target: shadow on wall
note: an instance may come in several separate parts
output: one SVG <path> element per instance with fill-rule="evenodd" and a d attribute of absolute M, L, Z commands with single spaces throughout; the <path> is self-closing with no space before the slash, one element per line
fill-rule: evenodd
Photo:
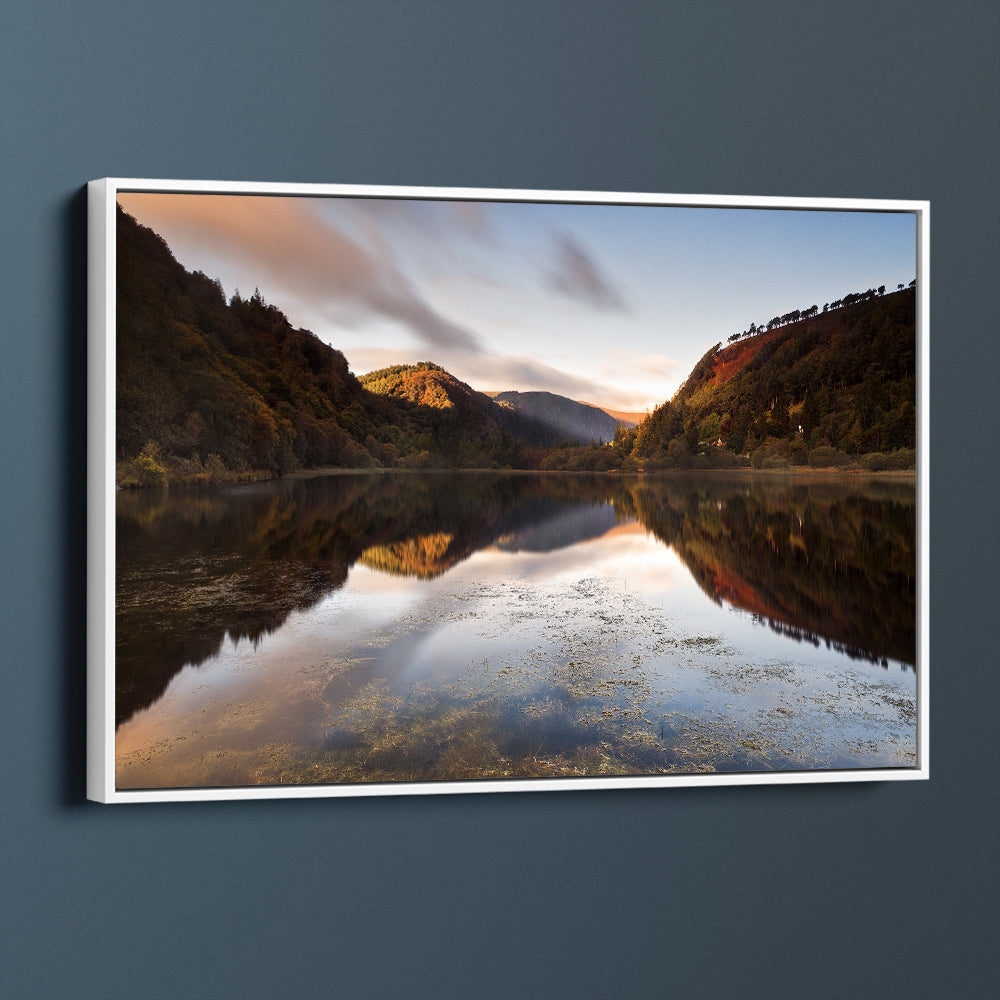
<path fill-rule="evenodd" d="M 56 740 L 52 740 L 53 751 L 61 754 L 61 804 L 77 805 L 85 801 L 86 779 L 86 634 L 87 464 L 87 192 L 84 186 L 69 197 L 61 208 L 62 252 L 60 280 L 52 285 L 62 293 L 63 337 L 61 388 L 58 398 L 49 402 L 60 410 L 62 484 L 60 532 L 63 571 L 58 599 L 61 603 L 63 670 L 54 704 L 58 709 L 59 728 Z"/>

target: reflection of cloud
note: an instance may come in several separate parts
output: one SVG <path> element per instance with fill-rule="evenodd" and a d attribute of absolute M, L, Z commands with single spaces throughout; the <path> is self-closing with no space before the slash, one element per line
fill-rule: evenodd
<path fill-rule="evenodd" d="M 659 602 L 665 593 L 678 591 L 693 592 L 696 599 L 705 600 L 691 578 L 691 574 L 670 547 L 643 529 L 620 533 L 611 532 L 579 544 L 586 546 L 586 555 L 582 555 L 580 546 L 574 546 L 547 553 L 507 552 L 493 546 L 479 550 L 465 565 L 451 572 L 456 575 L 473 570 L 477 581 L 485 583 L 508 583 L 511 579 L 547 581 L 550 587 L 558 587 L 560 579 L 578 581 L 583 567 L 588 576 L 599 574 L 615 588 L 617 580 L 622 582 L 622 595 L 643 595 Z M 488 595 L 486 603 L 493 598 Z"/>
<path fill-rule="evenodd" d="M 550 287 L 563 294 L 602 311 L 624 311 L 626 307 L 624 298 L 611 283 L 589 252 L 573 237 L 566 232 L 556 237 L 556 257 L 548 276 Z"/>
<path fill-rule="evenodd" d="M 474 333 L 452 322 L 435 310 L 400 270 L 385 244 L 364 245 L 317 212 L 317 203 L 309 199 L 285 197 L 151 193 L 124 193 L 118 197 L 124 208 L 167 240 L 194 243 L 201 249 L 231 261 L 244 261 L 262 278 L 254 283 L 261 285 L 266 278 L 301 301 L 320 302 L 331 299 L 344 301 L 361 312 L 397 321 L 429 347 L 477 351 L 480 345 Z"/>

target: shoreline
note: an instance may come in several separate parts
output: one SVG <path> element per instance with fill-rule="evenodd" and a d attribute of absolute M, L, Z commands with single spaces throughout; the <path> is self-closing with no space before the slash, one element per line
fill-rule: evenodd
<path fill-rule="evenodd" d="M 116 485 L 116 493 L 174 488 L 227 487 L 340 476 L 385 475 L 417 475 L 470 474 L 592 477 L 596 476 L 644 479 L 698 476 L 735 476 L 757 478 L 824 478 L 917 481 L 917 469 L 893 470 L 869 470 L 853 467 L 829 467 L 791 466 L 786 468 L 677 469 L 655 470 L 610 470 L 602 471 L 468 468 L 444 467 L 423 469 L 401 468 L 362 468 L 332 467 L 298 470 L 279 476 L 254 476 L 215 483 L 205 482 L 177 482 L 143 486 Z"/>
<path fill-rule="evenodd" d="M 405 475 L 458 473 L 508 475 L 571 476 L 614 476 L 642 478 L 668 476 L 705 475 L 743 475 L 773 477 L 778 476 L 821 476 L 916 479 L 917 469 L 891 470 L 869 470 L 853 467 L 829 467 L 791 466 L 780 469 L 735 468 L 731 469 L 675 469 L 640 471 L 636 470 L 608 470 L 604 471 L 578 470 L 501 469 L 484 468 L 438 467 L 422 469 L 402 468 L 358 468 L 336 467 L 298 470 L 262 481 L 296 480 L 332 476 L 387 474 Z"/>

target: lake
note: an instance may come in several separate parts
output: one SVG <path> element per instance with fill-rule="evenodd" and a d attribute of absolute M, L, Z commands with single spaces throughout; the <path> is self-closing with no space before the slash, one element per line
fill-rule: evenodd
<path fill-rule="evenodd" d="M 235 486 L 118 492 L 116 537 L 116 784 L 121 789 L 838 769 L 916 767 L 916 505 L 913 479 L 732 474 L 653 476 L 442 472 L 331 475 Z"/>

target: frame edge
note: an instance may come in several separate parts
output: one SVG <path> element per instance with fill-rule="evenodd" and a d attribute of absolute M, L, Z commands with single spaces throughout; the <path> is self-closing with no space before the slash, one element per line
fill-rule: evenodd
<path fill-rule="evenodd" d="M 781 197 L 389 186 L 377 185 L 105 178 L 87 183 L 88 206 L 87 319 L 88 336 L 87 473 L 87 683 L 86 798 L 100 803 L 360 797 L 394 795 L 691 787 L 929 780 L 929 450 L 930 202 L 925 200 Z M 784 772 L 776 781 L 773 774 L 680 775 L 639 783 L 633 778 L 556 779 L 523 781 L 376 784 L 369 786 L 275 786 L 131 790 L 118 791 L 115 782 L 114 682 L 115 540 L 115 339 L 116 265 L 115 208 L 118 191 L 394 198 L 474 200 L 588 202 L 696 207 L 913 212 L 917 230 L 918 464 L 917 664 L 918 670 L 917 766 L 895 769 Z"/>
<path fill-rule="evenodd" d="M 90 181 L 87 186 L 88 218 L 88 277 L 87 322 L 88 339 L 87 470 L 87 701 L 87 730 L 86 797 L 102 803 L 114 800 L 113 669 L 109 669 L 114 649 L 114 528 L 112 499 L 114 448 L 114 298 L 115 276 L 114 249 L 114 184 L 108 179 Z"/>

